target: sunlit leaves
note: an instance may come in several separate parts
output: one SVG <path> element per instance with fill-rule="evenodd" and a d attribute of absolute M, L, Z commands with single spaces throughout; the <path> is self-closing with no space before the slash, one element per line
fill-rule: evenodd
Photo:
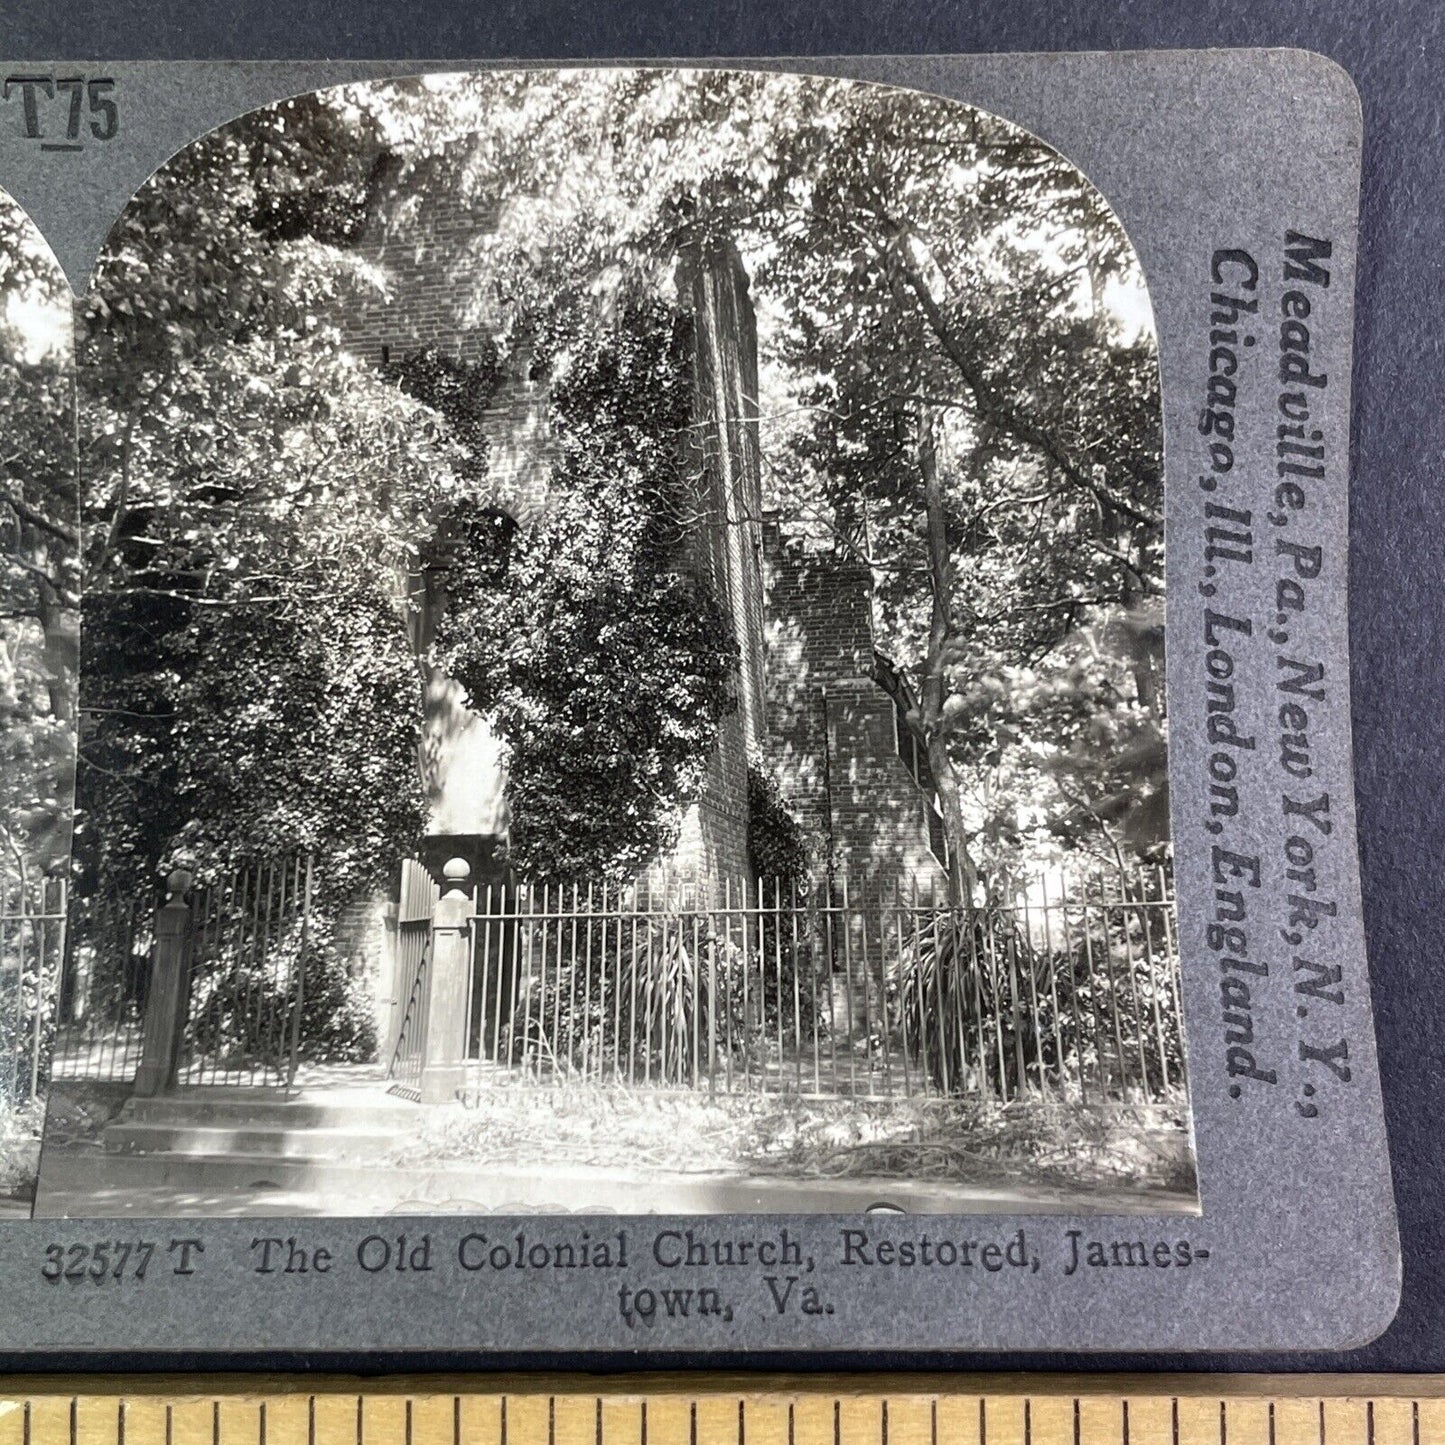
<path fill-rule="evenodd" d="M 88 585 L 79 855 L 87 872 L 144 895 L 160 867 L 185 854 L 206 874 L 241 855 L 313 847 L 329 860 L 319 884 L 322 908 L 333 908 L 385 878 L 422 823 L 418 773 L 419 675 L 405 635 L 407 583 L 437 499 L 455 483 L 459 448 L 432 411 L 346 351 L 334 321 L 342 308 L 378 283 L 349 248 L 370 202 L 383 149 L 373 128 L 312 98 L 258 112 L 193 144 L 142 189 L 112 231 L 81 314 L 81 436 Z"/>
<path fill-rule="evenodd" d="M 5 419 L 0 451 L 0 881 L 52 869 L 64 862 L 72 783 L 76 626 L 79 586 L 68 286 L 34 225 L 8 197 L 0 196 L 0 409 Z"/>
<path fill-rule="evenodd" d="M 553 461 L 543 516 L 515 527 L 477 504 L 461 504 L 452 514 L 447 608 L 438 622 L 438 650 L 449 672 L 465 685 L 471 705 L 495 720 L 507 744 L 513 855 L 526 873 L 543 877 L 627 877 L 674 841 L 683 808 L 701 791 L 702 775 L 728 697 L 735 649 L 716 602 L 687 566 L 685 524 L 689 510 L 686 436 L 691 404 L 688 328 L 683 318 L 660 304 L 626 312 L 615 327 L 601 323 L 586 309 L 560 304 L 538 322 L 539 352 L 553 369 L 551 409 Z"/>

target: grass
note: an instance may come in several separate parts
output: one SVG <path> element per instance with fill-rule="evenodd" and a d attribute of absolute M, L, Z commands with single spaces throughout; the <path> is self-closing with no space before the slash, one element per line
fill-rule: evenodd
<path fill-rule="evenodd" d="M 520 1168 L 535 1164 L 605 1168 L 655 1176 L 712 1174 L 799 1179 L 888 1179 L 991 1187 L 1023 1182 L 1068 1186 L 1120 1184 L 1178 1194 L 1192 1193 L 1196 1182 L 1184 1109 L 1118 1106 L 1088 1110 L 1057 1103 L 1019 1103 L 1007 1106 L 950 1100 L 824 1101 L 775 1096 L 738 1096 L 719 1101 L 681 1091 L 491 1088 L 478 1091 L 469 1106 L 422 1110 L 417 1126 L 388 1162 L 403 1166 L 456 1161 Z"/>

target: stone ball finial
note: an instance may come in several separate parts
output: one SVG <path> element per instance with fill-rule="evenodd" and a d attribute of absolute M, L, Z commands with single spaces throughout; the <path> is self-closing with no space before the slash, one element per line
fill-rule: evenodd
<path fill-rule="evenodd" d="M 472 869 L 470 863 L 463 857 L 453 857 L 446 862 L 443 867 L 443 878 L 450 883 L 463 883 L 470 877 Z"/>
<path fill-rule="evenodd" d="M 193 874 L 189 869 L 182 867 L 177 867 L 167 875 L 166 884 L 167 895 L 174 897 L 183 895 L 190 890 L 193 879 Z"/>

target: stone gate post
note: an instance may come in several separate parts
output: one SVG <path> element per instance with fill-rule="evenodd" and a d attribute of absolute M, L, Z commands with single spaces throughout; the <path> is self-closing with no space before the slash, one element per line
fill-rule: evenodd
<path fill-rule="evenodd" d="M 465 1084 L 470 1007 L 469 991 L 471 966 L 474 877 L 471 863 L 460 856 L 449 858 L 442 868 L 441 890 L 433 916 L 431 951 L 429 963 L 427 1019 L 420 1087 L 422 1103 L 439 1103 L 454 1100 Z"/>
<path fill-rule="evenodd" d="M 167 877 L 165 902 L 156 911 L 154 922 L 154 944 L 143 1031 L 141 1062 L 133 1088 L 137 1096 L 150 1097 L 174 1089 L 188 1004 L 192 930 L 189 894 L 192 882 L 191 872 L 178 868 Z"/>

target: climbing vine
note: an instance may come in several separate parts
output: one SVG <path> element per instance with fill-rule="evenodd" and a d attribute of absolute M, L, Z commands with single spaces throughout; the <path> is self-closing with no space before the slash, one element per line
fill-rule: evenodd
<path fill-rule="evenodd" d="M 748 847 L 751 866 L 757 877 L 787 886 L 805 883 L 809 875 L 811 857 L 806 834 L 798 821 L 788 809 L 775 776 L 757 761 L 748 767 Z"/>
<path fill-rule="evenodd" d="M 437 625 L 436 658 L 466 689 L 471 707 L 492 718 L 506 746 L 513 857 L 533 877 L 628 876 L 674 842 L 685 806 L 698 792 L 720 719 L 732 704 L 735 645 L 716 599 L 688 564 L 686 525 L 690 493 L 686 439 L 691 410 L 690 335 L 686 318 L 658 301 L 630 307 L 610 326 L 581 308 L 557 304 L 537 324 L 536 365 L 547 368 L 552 455 L 545 500 L 536 517 L 517 525 L 482 499 L 459 500 L 444 515 L 442 529 L 448 537 L 447 606 Z"/>

